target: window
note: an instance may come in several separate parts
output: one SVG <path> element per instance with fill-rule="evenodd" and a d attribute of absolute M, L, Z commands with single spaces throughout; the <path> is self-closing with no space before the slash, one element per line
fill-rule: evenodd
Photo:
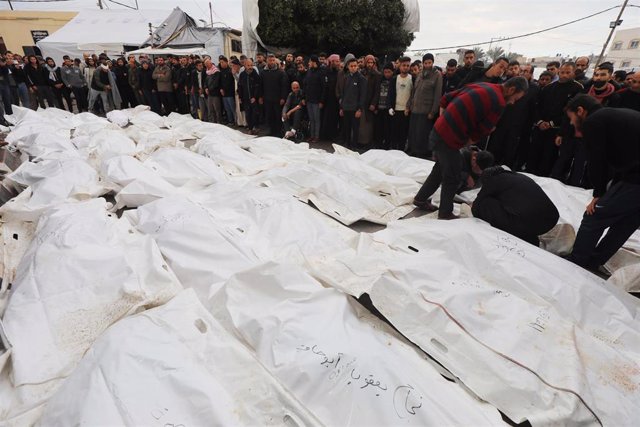
<path fill-rule="evenodd" d="M 629 61 L 622 61 L 621 64 L 621 68 L 626 68 L 631 66 L 631 62 Z"/>
<path fill-rule="evenodd" d="M 629 44 L 629 49 L 636 49 L 638 48 L 640 44 L 640 40 L 636 39 L 637 40 L 632 40 Z"/>
<path fill-rule="evenodd" d="M 622 44 L 624 43 L 620 42 L 615 42 L 612 49 L 615 50 L 620 50 L 622 48 Z"/>
<path fill-rule="evenodd" d="M 231 39 L 231 50 L 234 52 L 242 52 L 242 44 L 240 40 Z"/>

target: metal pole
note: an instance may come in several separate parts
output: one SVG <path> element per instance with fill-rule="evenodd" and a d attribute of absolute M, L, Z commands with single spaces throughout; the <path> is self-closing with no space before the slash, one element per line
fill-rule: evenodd
<path fill-rule="evenodd" d="M 138 0 L 135 0 L 136 10 L 139 10 Z"/>
<path fill-rule="evenodd" d="M 104 9 L 103 8 L 102 0 L 98 0 L 98 5 L 100 9 Z"/>
<path fill-rule="evenodd" d="M 213 3 L 209 2 L 210 16 L 210 23 L 212 29 L 213 27 L 213 19 L 212 4 Z"/>
<path fill-rule="evenodd" d="M 14 10 L 13 6 L 12 5 L 11 0 L 8 0 L 9 6 L 10 6 L 10 10 Z"/>
<path fill-rule="evenodd" d="M 610 32 L 604 44 L 601 52 L 595 64 L 596 66 L 601 63 L 601 62 L 603 58 L 607 47 L 613 35 L 623 13 L 627 5 L 628 1 L 629 0 L 625 0 L 616 19 L 613 24 Z"/>

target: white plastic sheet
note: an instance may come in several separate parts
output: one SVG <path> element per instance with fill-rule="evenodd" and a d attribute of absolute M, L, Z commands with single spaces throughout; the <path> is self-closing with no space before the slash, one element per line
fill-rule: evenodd
<path fill-rule="evenodd" d="M 154 241 L 136 232 L 125 219 L 117 219 L 107 212 L 104 200 L 96 199 L 87 202 L 61 205 L 49 211 L 40 221 L 34 237 L 18 268 L 13 288 L 3 320 L 7 336 L 12 345 L 12 381 L 19 396 L 23 388 L 33 384 L 49 384 L 41 392 L 20 406 L 5 402 L 13 415 L 40 404 L 54 390 L 60 380 L 72 372 L 84 353 L 107 327 L 123 317 L 150 306 L 161 305 L 182 289 L 180 284 L 164 262 Z M 6 406 L 0 412 L 7 413 Z"/>
<path fill-rule="evenodd" d="M 335 172 L 318 165 L 291 164 L 283 168 L 271 170 L 261 175 L 258 180 L 266 185 L 279 188 L 289 192 L 303 201 L 312 203 L 322 212 L 332 217 L 346 225 L 352 224 L 363 219 L 376 223 L 383 224 L 402 217 L 414 210 L 414 205 L 406 205 L 398 206 L 385 199 L 386 194 L 376 193 L 367 190 L 343 177 L 338 176 Z"/>
<path fill-rule="evenodd" d="M 399 261 L 373 285 L 370 295 L 374 304 L 397 329 L 439 361 L 482 398 L 493 404 L 517 422 L 527 419 L 535 425 L 578 423 L 602 423 L 606 425 L 633 425 L 628 415 L 640 411 L 640 388 L 636 386 L 640 378 L 640 321 L 637 300 L 569 262 L 473 219 L 448 222 L 413 219 L 389 225 L 386 230 L 377 233 L 374 238 L 410 255 Z"/>
<path fill-rule="evenodd" d="M 164 305 L 123 320 L 110 327 L 87 353 L 72 376 L 68 379 L 48 404 L 41 421 L 41 425 L 175 425 L 194 426 L 271 425 L 314 426 L 320 423 L 263 368 L 259 365 L 247 349 L 221 327 L 204 308 L 191 290 L 186 290 Z"/>
<path fill-rule="evenodd" d="M 35 221 L 47 209 L 69 200 L 84 200 L 99 196 L 105 192 L 97 173 L 88 163 L 80 158 L 69 156 L 65 153 L 60 153 L 60 159 L 53 158 L 36 163 L 30 162 L 24 163 L 14 172 L 8 175 L 7 179 L 23 186 L 28 186 L 29 189 L 0 207 L 0 214 L 6 219 L 14 219 L 24 221 Z"/>
<path fill-rule="evenodd" d="M 495 409 L 477 400 L 456 384 L 445 380 L 433 366 L 389 328 L 344 294 L 334 289 L 326 288 L 296 266 L 267 264 L 236 275 L 225 284 L 226 307 L 236 329 L 255 352 L 260 362 L 312 411 L 325 425 L 348 426 L 399 425 L 502 425 L 501 417 Z"/>

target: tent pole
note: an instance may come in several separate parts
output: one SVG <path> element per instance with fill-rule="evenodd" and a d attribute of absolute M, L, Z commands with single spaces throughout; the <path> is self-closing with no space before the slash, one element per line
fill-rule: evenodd
<path fill-rule="evenodd" d="M 11 0 L 8 0 L 9 6 L 10 6 L 10 10 L 14 10 L 13 6 L 11 2 Z"/>
<path fill-rule="evenodd" d="M 98 0 L 98 6 L 102 11 L 103 7 L 102 0 Z"/>
<path fill-rule="evenodd" d="M 212 29 L 213 27 L 213 19 L 212 4 L 213 3 L 209 2 L 210 16 L 210 23 Z"/>

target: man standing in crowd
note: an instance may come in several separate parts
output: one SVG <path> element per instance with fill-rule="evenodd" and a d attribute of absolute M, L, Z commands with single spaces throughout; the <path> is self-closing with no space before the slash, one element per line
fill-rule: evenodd
<path fill-rule="evenodd" d="M 494 61 L 488 68 L 479 72 L 472 70 L 461 83 L 462 86 L 472 83 L 482 82 L 498 84 L 502 82 L 502 78 L 508 68 L 509 63 L 507 59 L 502 56 Z"/>
<path fill-rule="evenodd" d="M 252 134 L 257 134 L 258 114 L 258 104 L 262 97 L 262 76 L 255 71 L 253 61 L 248 57 L 245 62 L 245 69 L 240 74 L 238 82 L 238 89 L 240 101 L 246 118 L 248 131 Z"/>
<path fill-rule="evenodd" d="M 189 84 L 191 80 L 191 68 L 189 67 L 187 58 L 183 56 L 179 60 L 179 64 L 173 71 L 175 74 L 175 80 L 174 87 L 176 94 L 178 105 L 178 113 L 183 114 L 187 114 L 190 112 L 189 105 Z"/>
<path fill-rule="evenodd" d="M 443 77 L 443 94 L 451 92 L 457 89 L 460 83 L 459 76 L 457 72 L 457 61 L 454 59 L 450 59 L 447 63 L 445 73 Z"/>
<path fill-rule="evenodd" d="M 558 81 L 560 77 L 559 78 L 559 74 L 560 62 L 556 61 L 551 61 L 546 65 L 546 69 L 551 75 L 551 77 L 552 83 Z"/>
<path fill-rule="evenodd" d="M 389 149 L 389 146 L 391 138 L 390 125 L 391 118 L 388 113 L 389 109 L 393 107 L 389 104 L 389 92 L 391 83 L 393 79 L 394 68 L 392 63 L 389 63 L 384 66 L 381 80 L 378 86 L 378 104 L 374 116 L 374 135 L 375 139 L 374 144 L 374 148 L 381 149 Z"/>
<path fill-rule="evenodd" d="M 366 79 L 360 73 L 357 60 L 353 58 L 347 62 L 347 74 L 344 78 L 344 87 L 340 101 L 340 116 L 343 117 L 343 139 L 345 147 L 355 148 L 358 142 L 358 138 L 360 123 L 360 119 L 366 107 L 367 83 Z"/>
<path fill-rule="evenodd" d="M 381 77 L 381 73 L 378 71 L 375 57 L 372 55 L 365 56 L 365 67 L 362 73 L 367 81 L 366 94 L 366 108 L 363 113 L 360 123 L 359 142 L 360 146 L 371 147 L 374 139 L 374 114 L 378 100 L 378 88 Z"/>
<path fill-rule="evenodd" d="M 492 226 L 515 236 L 535 246 L 539 246 L 539 236 L 548 232 L 557 224 L 559 217 L 559 212 L 553 203 L 538 184 L 529 177 L 525 175 L 506 170 L 499 166 L 496 166 L 482 171 L 482 187 L 472 206 L 473 216 L 488 222 Z"/>
<path fill-rule="evenodd" d="M 585 86 L 590 79 L 585 75 L 587 70 L 590 62 L 589 58 L 585 56 L 580 57 L 575 60 L 576 67 L 575 76 L 575 80 Z"/>
<path fill-rule="evenodd" d="M 165 64 L 164 58 L 160 57 L 157 60 L 157 64 L 152 74 L 153 79 L 156 81 L 157 87 L 157 94 L 159 102 L 163 109 L 163 115 L 169 115 L 174 110 L 173 97 L 172 74 L 171 68 Z"/>
<path fill-rule="evenodd" d="M 587 95 L 578 95 L 567 105 L 567 113 L 572 124 L 583 136 L 588 157 L 589 175 L 594 188 L 593 199 L 587 207 L 569 259 L 582 267 L 594 270 L 605 264 L 640 226 L 640 112 L 628 109 L 616 109 L 603 107 L 596 99 Z M 614 178 L 613 185 L 606 189 L 612 173 Z M 602 236 L 608 228 L 606 235 Z"/>
<path fill-rule="evenodd" d="M 592 81 L 592 83 L 587 93 L 598 100 L 603 106 L 608 106 L 611 101 L 615 101 L 617 97 L 616 93 L 616 89 L 610 81 L 613 73 L 613 66 L 609 63 L 604 63 L 596 68 Z"/>
<path fill-rule="evenodd" d="M 191 111 L 194 118 L 199 118 L 204 121 L 207 117 L 206 79 L 206 74 L 203 63 L 199 58 L 194 63 L 195 68 L 191 75 L 191 80 L 190 87 L 192 98 L 196 100 L 195 105 L 192 105 Z"/>
<path fill-rule="evenodd" d="M 410 115 L 409 102 L 413 88 L 413 78 L 409 73 L 410 57 L 400 57 L 398 68 L 399 73 L 393 79 L 390 84 L 389 97 L 391 108 L 388 113 L 392 116 L 391 123 L 392 140 L 390 146 L 391 149 L 405 151 L 408 136 Z"/>
<path fill-rule="evenodd" d="M 92 80 L 91 87 L 100 98 L 102 102 L 105 114 L 115 109 L 120 103 L 120 97 L 115 83 L 115 79 L 110 71 L 106 60 L 103 60 L 102 63 L 94 73 Z"/>
<path fill-rule="evenodd" d="M 267 58 L 267 66 L 261 73 L 262 87 L 261 91 L 264 101 L 265 118 L 270 130 L 269 136 L 282 137 L 282 132 L 281 111 L 288 95 L 288 87 L 289 85 L 286 73 L 280 69 L 273 54 L 269 54 Z"/>
<path fill-rule="evenodd" d="M 220 92 L 226 116 L 227 124 L 231 125 L 235 125 L 235 80 L 231 71 L 227 58 L 221 55 L 220 60 Z"/>
<path fill-rule="evenodd" d="M 427 210 L 437 210 L 430 202 L 430 198 L 442 183 L 441 196 L 438 218 L 445 220 L 458 218 L 453 212 L 453 200 L 460 181 L 462 166 L 461 148 L 478 141 L 490 134 L 497 123 L 506 105 L 514 103 L 523 96 L 528 88 L 526 80 L 521 77 L 514 77 L 501 85 L 485 83 L 473 84 L 443 96 L 440 102 L 440 115 L 430 135 L 430 144 L 434 147 L 435 165 L 422 187 L 415 197 L 414 203 L 417 207 Z"/>
<path fill-rule="evenodd" d="M 318 56 L 312 55 L 309 60 L 309 70 L 306 75 L 303 86 L 304 88 L 306 107 L 309 118 L 310 126 L 310 137 L 309 142 L 318 142 L 320 137 L 321 115 L 321 110 L 323 107 L 323 96 L 325 93 L 325 78 L 323 70 L 320 69 L 320 62 Z"/>
<path fill-rule="evenodd" d="M 329 66 L 324 75 L 324 94 L 322 98 L 324 101 L 324 107 L 322 113 L 322 118 L 320 135 L 322 139 L 329 140 L 334 140 L 338 134 L 339 112 L 339 103 L 336 94 L 336 89 L 339 71 L 341 67 L 340 62 L 340 58 L 338 54 L 333 54 L 328 57 Z"/>
<path fill-rule="evenodd" d="M 205 93 L 207 97 L 207 106 L 208 116 L 206 120 L 212 123 L 222 123 L 222 103 L 220 91 L 220 73 L 217 67 L 213 63 L 210 58 L 205 61 Z"/>
<path fill-rule="evenodd" d="M 466 79 L 467 75 L 471 72 L 473 65 L 476 60 L 475 52 L 472 50 L 468 50 L 464 52 L 463 59 L 463 66 L 459 68 L 456 72 L 456 77 L 459 84 Z"/>
<path fill-rule="evenodd" d="M 141 60 L 141 66 L 138 72 L 138 79 L 140 86 L 140 92 L 144 100 L 145 105 L 149 106 L 153 112 L 159 114 L 161 113 L 157 98 L 157 87 L 156 82 L 153 78 L 153 69 L 149 61 L 145 59 L 146 60 Z"/>
<path fill-rule="evenodd" d="M 582 86 L 573 79 L 575 67 L 574 63 L 565 63 L 559 69 L 559 80 L 541 89 L 538 101 L 536 127 L 534 131 L 528 163 L 527 172 L 542 176 L 549 176 L 558 157 L 558 147 L 564 142 L 563 138 L 568 139 L 572 137 L 570 127 L 564 111 L 568 101 L 583 90 Z"/>
<path fill-rule="evenodd" d="M 635 74 L 630 74 L 630 82 L 629 86 L 617 92 L 617 97 L 612 106 L 614 107 L 631 109 L 636 111 L 640 111 L 640 72 L 636 72 Z"/>
<path fill-rule="evenodd" d="M 73 61 L 68 57 L 66 57 L 61 68 L 61 74 L 62 80 L 67 89 L 73 92 L 76 102 L 77 108 L 79 112 L 84 112 L 88 111 L 88 90 L 86 82 L 79 67 L 74 65 Z"/>
<path fill-rule="evenodd" d="M 48 57 L 44 65 L 44 72 L 46 73 L 49 85 L 57 102 L 57 106 L 62 109 L 64 108 L 63 97 L 67 104 L 67 111 L 73 111 L 73 108 L 70 95 L 62 80 L 60 69 L 52 58 Z"/>
<path fill-rule="evenodd" d="M 431 154 L 431 150 L 428 146 L 428 141 L 431 130 L 439 109 L 439 103 L 442 92 L 442 76 L 440 72 L 434 69 L 433 65 L 434 61 L 434 57 L 430 52 L 423 56 L 422 70 L 415 82 L 408 103 L 411 114 L 410 119 L 408 139 L 408 151 L 410 155 L 421 158 L 429 158 Z"/>

